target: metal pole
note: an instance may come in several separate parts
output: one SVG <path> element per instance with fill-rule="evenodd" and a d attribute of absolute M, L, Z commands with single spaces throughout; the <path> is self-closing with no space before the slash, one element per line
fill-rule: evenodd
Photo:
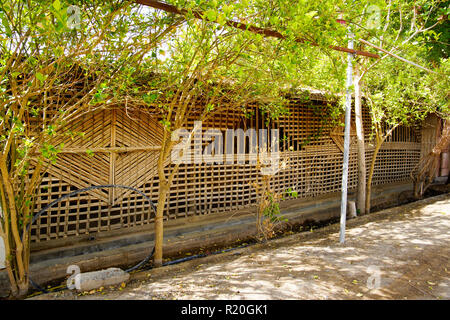
<path fill-rule="evenodd" d="M 352 95 L 351 96 L 352 76 L 352 64 L 353 54 L 348 53 L 348 58 L 346 86 L 345 114 L 344 148 L 343 166 L 342 183 L 341 206 L 340 225 L 340 242 L 342 245 L 345 241 L 346 216 L 347 202 L 347 195 L 348 173 L 349 154 L 350 138 L 351 105 L 351 101 Z M 349 36 L 350 38 L 348 44 L 349 49 L 353 49 L 353 36 L 349 29 Z"/>

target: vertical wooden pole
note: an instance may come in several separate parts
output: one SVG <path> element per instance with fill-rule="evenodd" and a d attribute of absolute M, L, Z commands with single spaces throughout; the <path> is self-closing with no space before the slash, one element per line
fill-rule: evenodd
<path fill-rule="evenodd" d="M 111 120 L 111 128 L 110 147 L 116 147 L 116 130 L 117 110 L 113 108 L 111 115 L 112 119 Z M 110 165 L 109 180 L 109 184 L 115 184 L 115 173 L 116 153 L 114 152 L 110 152 Z M 115 193 L 115 189 L 113 188 L 109 188 L 109 202 L 112 207 L 114 205 Z"/>
<path fill-rule="evenodd" d="M 352 68 L 352 64 L 353 54 L 348 53 L 347 77 L 346 86 L 345 116 L 344 146 L 343 168 L 342 181 L 341 207 L 340 226 L 340 242 L 342 245 L 345 241 L 346 216 L 347 202 L 347 195 L 348 173 L 349 156 L 350 136 L 351 107 L 351 98 L 352 75 L 353 71 Z M 349 49 L 353 49 L 353 35 L 350 34 L 350 37 L 348 45 Z"/>

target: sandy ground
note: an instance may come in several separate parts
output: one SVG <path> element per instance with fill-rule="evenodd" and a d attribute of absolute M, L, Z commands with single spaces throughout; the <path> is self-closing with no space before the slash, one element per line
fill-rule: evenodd
<path fill-rule="evenodd" d="M 100 292 L 79 294 L 68 290 L 58 293 L 42 295 L 36 299 L 258 299 L 450 299 L 450 193 L 361 217 L 348 221 L 345 246 L 339 244 L 338 224 L 309 232 L 295 234 L 279 239 L 223 254 L 191 261 L 151 271 L 136 273 L 125 287 L 106 288 Z"/>

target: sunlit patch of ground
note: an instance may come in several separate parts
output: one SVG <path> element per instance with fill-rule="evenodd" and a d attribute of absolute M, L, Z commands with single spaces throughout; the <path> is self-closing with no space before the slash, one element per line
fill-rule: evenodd
<path fill-rule="evenodd" d="M 434 200 L 409 204 L 401 207 L 389 209 L 388 214 L 381 215 L 373 221 L 349 228 L 346 234 L 346 244 L 340 246 L 336 227 L 315 231 L 308 239 L 299 234 L 276 240 L 264 245 L 249 247 L 237 254 L 228 254 L 220 261 L 203 263 L 201 259 L 157 276 L 152 276 L 145 280 L 132 282 L 120 290 L 107 288 L 101 293 L 82 295 L 67 291 L 42 297 L 48 299 L 209 299 L 450 299 L 450 268 L 449 263 L 450 251 L 450 194 Z"/>

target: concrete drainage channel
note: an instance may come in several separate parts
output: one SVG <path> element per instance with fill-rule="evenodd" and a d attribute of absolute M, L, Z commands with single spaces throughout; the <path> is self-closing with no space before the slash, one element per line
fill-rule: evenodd
<path fill-rule="evenodd" d="M 51 284 L 55 285 L 60 284 L 60 289 L 66 289 L 66 280 L 61 286 L 61 280 L 68 278 L 67 268 L 71 265 L 78 265 L 83 272 L 79 278 L 80 291 L 87 291 L 100 287 L 125 282 L 130 279 L 130 274 L 114 267 L 120 266 L 124 267 L 132 265 L 148 256 L 153 244 L 153 235 L 148 233 L 119 238 L 112 241 L 103 240 L 97 243 L 85 244 L 68 248 L 57 248 L 43 252 L 38 252 L 32 256 L 31 275 L 41 286 Z M 165 255 L 173 260 L 166 261 L 163 265 L 170 265 L 207 256 L 241 248 L 255 242 L 254 216 L 244 216 L 233 221 L 204 225 L 200 229 L 196 226 L 167 230 L 164 248 Z M 300 231 L 307 229 L 320 227 L 336 221 L 335 219 L 339 216 L 339 197 L 332 199 L 328 198 L 323 200 L 305 201 L 304 206 L 285 207 L 282 212 L 289 222 L 285 227 L 290 228 L 294 231 Z M 382 197 L 375 197 L 374 201 L 380 209 L 384 201 L 386 207 L 392 207 L 395 203 L 387 203 L 386 199 L 397 199 L 406 190 L 411 190 L 408 186 L 402 185 L 382 192 Z M 7 283 L 7 278 L 0 273 L 0 295 L 6 295 L 1 290 Z M 187 252 L 193 252 L 197 254 L 186 257 Z M 148 265 L 140 270 L 148 270 L 152 268 Z M 105 270 L 96 271 L 99 267 Z M 215 245 L 220 242 L 220 246 Z"/>
<path fill-rule="evenodd" d="M 40 291 L 35 291 L 30 294 L 28 298 L 44 294 L 58 292 L 69 289 L 74 289 L 80 292 L 85 292 L 102 287 L 114 286 L 129 281 L 132 273 L 136 270 L 136 272 L 143 272 L 153 269 L 153 265 L 146 265 L 142 263 L 138 263 L 143 268 L 136 268 L 134 267 L 125 271 L 119 268 L 110 268 L 102 270 L 82 273 L 77 274 L 61 284 L 47 290 L 42 288 Z M 230 248 L 226 248 L 209 253 L 201 253 L 173 260 L 166 261 L 163 265 L 163 267 L 173 265 L 192 260 L 228 252 L 247 247 L 253 243 L 257 243 L 257 241 L 252 241 L 252 243 L 244 243 L 235 247 Z"/>
<path fill-rule="evenodd" d="M 67 268 L 71 265 L 80 265 L 80 269 L 86 270 L 107 264 L 104 259 L 99 259 L 99 255 L 110 255 L 110 264 L 125 267 L 130 265 L 131 259 L 125 259 L 119 255 L 114 255 L 113 252 L 127 253 L 148 252 L 153 246 L 153 240 L 151 235 L 145 234 L 142 238 L 136 237 L 132 241 L 121 239 L 111 243 L 105 243 L 79 248 L 67 248 L 65 254 L 77 254 L 71 257 L 64 257 L 55 252 L 45 252 L 32 258 L 33 264 L 31 269 L 33 279 L 39 281 L 37 285 L 43 286 L 48 284 L 56 286 L 57 290 L 47 290 L 53 292 L 66 288 L 66 281 L 59 281 L 67 277 Z M 207 225 L 200 231 L 191 229 L 196 227 L 170 231 L 166 233 L 169 243 L 164 247 L 165 255 L 174 259 L 165 262 L 164 266 L 172 265 L 186 261 L 230 251 L 244 247 L 255 242 L 254 235 L 256 230 L 251 231 L 254 227 L 254 217 L 250 216 L 226 224 L 225 228 L 218 225 Z M 117 268 L 109 268 L 98 271 L 80 273 L 78 277 L 72 280 L 79 282 L 74 284 L 81 291 L 88 291 L 100 287 L 125 282 L 129 279 L 129 274 Z M 311 213 L 305 213 L 299 222 L 309 224 L 312 219 L 312 212 L 317 213 L 317 209 L 310 208 Z M 329 212 L 334 202 L 328 202 L 323 212 Z M 187 251 L 199 253 L 185 257 Z M 286 212 L 285 214 L 289 219 L 293 212 Z M 152 266 L 148 266 L 140 270 L 150 270 Z M 83 248 L 87 249 L 88 253 L 83 253 Z M 89 259 L 94 255 L 98 257 L 95 259 Z M 183 239 L 175 242 L 174 238 Z M 102 251 L 94 251 L 94 247 Z M 215 244 L 221 242 L 221 247 Z M 231 235 L 238 235 L 238 239 Z"/>

